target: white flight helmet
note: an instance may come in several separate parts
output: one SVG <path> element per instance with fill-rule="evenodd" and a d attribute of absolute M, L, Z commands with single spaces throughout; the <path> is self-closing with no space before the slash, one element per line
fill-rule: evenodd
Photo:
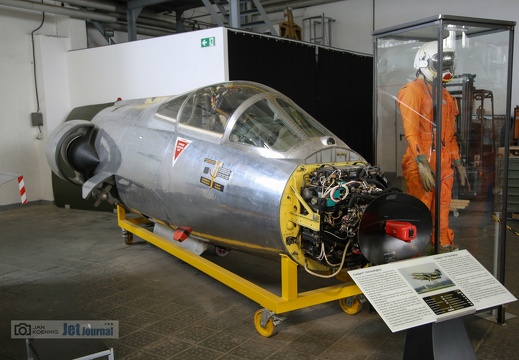
<path fill-rule="evenodd" d="M 438 48 L 438 44 L 437 41 L 432 41 L 422 45 L 415 56 L 414 64 L 414 68 L 421 71 L 428 81 L 432 81 L 435 76 L 436 78 L 440 65 L 437 52 Z M 443 48 L 443 58 L 441 63 L 442 75 L 442 81 L 446 83 L 450 81 L 454 77 L 456 56 L 454 50 L 449 48 Z"/>

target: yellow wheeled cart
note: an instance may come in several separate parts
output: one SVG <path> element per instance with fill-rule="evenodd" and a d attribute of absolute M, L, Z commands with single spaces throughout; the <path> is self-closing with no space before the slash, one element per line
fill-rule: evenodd
<path fill-rule="evenodd" d="M 135 217 L 127 218 L 125 208 L 117 204 L 118 225 L 127 232 L 126 244 L 130 244 L 133 234 L 171 254 L 256 302 L 264 308 L 257 311 L 254 316 L 254 324 L 259 334 L 265 337 L 270 337 L 275 332 L 275 327 L 281 319 L 278 314 L 336 300 L 340 301 L 341 308 L 348 314 L 357 314 L 361 309 L 362 304 L 359 299 L 361 292 L 346 272 L 341 272 L 338 278 L 345 282 L 339 284 L 299 293 L 298 286 L 297 264 L 286 255 L 281 254 L 281 297 L 210 261 L 183 248 L 171 241 L 165 239 L 146 229 L 145 225 L 149 221 L 143 217 Z"/>

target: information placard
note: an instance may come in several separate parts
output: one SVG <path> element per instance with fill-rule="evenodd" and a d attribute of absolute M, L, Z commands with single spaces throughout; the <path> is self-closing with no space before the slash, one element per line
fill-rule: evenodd
<path fill-rule="evenodd" d="M 391 263 L 377 266 L 354 270 L 348 272 L 378 313 L 393 332 L 399 331 L 429 323 L 442 321 L 518 300 L 466 250 L 452 252 Z"/>

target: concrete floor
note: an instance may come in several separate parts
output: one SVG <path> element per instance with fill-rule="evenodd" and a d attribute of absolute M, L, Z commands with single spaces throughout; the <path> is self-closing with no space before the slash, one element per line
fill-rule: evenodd
<path fill-rule="evenodd" d="M 10 339 L 10 320 L 103 320 L 119 320 L 120 338 L 104 342 L 115 349 L 116 359 L 322 359 L 389 360 L 402 358 L 406 332 L 392 333 L 378 315 L 370 312 L 367 305 L 358 315 L 346 315 L 336 301 L 284 314 L 288 318 L 277 327 L 277 334 L 270 338 L 263 338 L 256 332 L 252 318 L 259 305 L 163 251 L 136 238 L 133 246 L 126 246 L 122 239 L 115 214 L 58 208 L 52 205 L 41 204 L 0 211 L 0 359 L 24 359 L 26 355 L 24 341 Z M 463 318 L 469 338 L 479 360 L 516 359 L 519 348 L 519 319 L 511 319 L 503 326 L 474 315 Z M 488 269 L 492 268 L 493 220 L 474 203 L 450 223 L 456 230 L 458 246 L 468 250 Z M 279 263 L 231 251 L 227 257 L 218 257 L 210 251 L 204 256 L 268 288 L 276 287 L 279 282 Z M 508 231 L 506 287 L 518 298 L 519 294 L 519 238 Z M 322 280 L 301 273 L 301 291 Z M 516 301 L 505 309 L 510 314 L 519 315 L 519 305 Z"/>

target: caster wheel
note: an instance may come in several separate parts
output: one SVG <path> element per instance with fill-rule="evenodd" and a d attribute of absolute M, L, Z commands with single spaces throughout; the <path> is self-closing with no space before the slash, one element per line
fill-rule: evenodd
<path fill-rule="evenodd" d="M 229 252 L 229 250 L 224 248 L 219 247 L 215 247 L 215 252 L 218 256 L 222 257 L 226 256 Z"/>
<path fill-rule="evenodd" d="M 272 317 L 268 319 L 267 323 L 266 323 L 265 327 L 262 327 L 261 324 L 262 315 L 264 310 L 262 309 L 261 309 L 257 311 L 256 312 L 254 316 L 254 324 L 257 331 L 261 336 L 265 337 L 269 337 L 273 335 L 275 330 L 275 329 L 274 323 Z"/>
<path fill-rule="evenodd" d="M 354 315 L 358 313 L 362 310 L 362 302 L 360 301 L 358 296 L 354 296 L 354 297 L 339 299 L 339 303 L 341 307 L 344 312 L 350 315 Z"/>
<path fill-rule="evenodd" d="M 133 243 L 133 233 L 127 232 L 129 231 L 123 231 L 123 235 L 122 235 L 124 239 L 126 245 L 132 245 Z"/>

